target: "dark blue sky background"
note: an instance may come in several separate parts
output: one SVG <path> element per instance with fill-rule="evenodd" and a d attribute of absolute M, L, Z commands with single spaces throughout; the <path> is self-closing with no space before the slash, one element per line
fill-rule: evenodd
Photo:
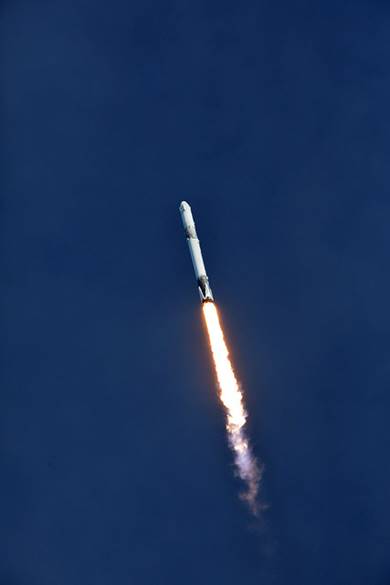
<path fill-rule="evenodd" d="M 215 585 L 387 585 L 390 581 L 390 425 L 389 197 L 390 5 L 379 1 L 172 2 L 108 0 L 3 1 L 0 11 L 1 310 L 0 489 L 0 585 Z M 217 400 L 193 274 L 177 208 L 184 197 L 193 207 L 214 292 L 219 303 L 250 413 L 250 432 L 256 454 L 265 464 L 262 499 L 270 505 L 260 525 L 252 520 L 237 496 L 239 488 L 225 439 L 223 414 Z"/>

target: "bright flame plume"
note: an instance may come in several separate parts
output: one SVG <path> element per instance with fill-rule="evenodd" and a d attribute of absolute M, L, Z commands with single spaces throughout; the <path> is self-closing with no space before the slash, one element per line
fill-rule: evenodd
<path fill-rule="evenodd" d="M 208 333 L 219 389 L 219 396 L 226 410 L 227 421 L 226 426 L 229 443 L 233 451 L 236 466 L 239 477 L 246 483 L 246 489 L 242 497 L 248 504 L 253 513 L 257 516 L 258 510 L 257 498 L 261 472 L 257 462 L 251 450 L 245 431 L 247 415 L 243 402 L 243 396 L 233 370 L 229 357 L 229 352 L 225 341 L 216 306 L 212 303 L 203 303 L 203 311 Z"/>

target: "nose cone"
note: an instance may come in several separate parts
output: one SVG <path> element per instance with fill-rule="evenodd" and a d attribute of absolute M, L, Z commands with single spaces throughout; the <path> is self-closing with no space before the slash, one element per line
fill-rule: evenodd
<path fill-rule="evenodd" d="M 186 201 L 182 201 L 180 205 L 180 212 L 182 220 L 183 226 L 185 230 L 187 238 L 197 238 L 196 233 L 194 221 L 192 214 L 190 205 Z"/>

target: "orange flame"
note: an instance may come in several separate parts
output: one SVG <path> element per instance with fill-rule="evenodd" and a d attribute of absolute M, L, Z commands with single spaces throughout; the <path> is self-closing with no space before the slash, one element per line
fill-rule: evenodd
<path fill-rule="evenodd" d="M 226 410 L 227 421 L 226 426 L 229 442 L 234 454 L 235 462 L 239 477 L 246 482 L 247 490 L 242 496 L 248 503 L 252 511 L 256 514 L 258 510 L 257 497 L 261 473 L 256 460 L 251 451 L 245 432 L 245 426 L 247 415 L 243 402 L 243 396 L 233 370 L 229 357 L 229 352 L 225 341 L 216 306 L 212 303 L 203 303 L 203 312 L 207 328 L 219 389 L 219 396 Z"/>

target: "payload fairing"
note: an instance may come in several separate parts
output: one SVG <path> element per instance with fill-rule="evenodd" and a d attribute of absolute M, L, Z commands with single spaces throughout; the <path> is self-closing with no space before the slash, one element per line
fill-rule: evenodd
<path fill-rule="evenodd" d="M 207 302 L 213 302 L 214 298 L 210 287 L 208 277 L 205 268 L 199 241 L 196 231 L 195 225 L 190 206 L 187 202 L 182 201 L 179 208 L 190 252 L 195 274 L 197 280 L 200 297 L 202 303 Z"/>

